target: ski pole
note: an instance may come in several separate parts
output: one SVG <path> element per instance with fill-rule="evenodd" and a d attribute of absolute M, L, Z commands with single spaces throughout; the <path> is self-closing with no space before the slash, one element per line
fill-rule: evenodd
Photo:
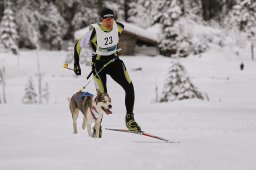
<path fill-rule="evenodd" d="M 110 64 L 118 59 L 119 58 L 114 58 L 105 64 L 103 66 L 99 71 L 99 72 L 96 73 L 98 74 L 105 68 Z M 93 79 L 92 77 L 86 84 L 85 87 L 84 85 L 80 91 L 84 89 L 90 84 Z M 88 79 L 92 73 L 93 71 L 93 69 L 87 78 Z"/>
<path fill-rule="evenodd" d="M 68 69 L 74 71 L 74 69 L 70 68 L 69 68 L 67 63 L 65 63 L 64 66 L 65 69 Z M 91 75 L 93 72 L 94 71 L 92 71 L 88 74 L 87 79 L 89 79 Z"/>

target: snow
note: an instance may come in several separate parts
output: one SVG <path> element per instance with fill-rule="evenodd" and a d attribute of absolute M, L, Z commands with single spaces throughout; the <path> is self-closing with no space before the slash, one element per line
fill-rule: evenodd
<path fill-rule="evenodd" d="M 168 103 L 154 103 L 155 97 L 155 88 L 157 84 L 159 95 L 162 90 L 163 82 L 167 75 L 167 70 L 171 63 L 169 58 L 165 58 L 161 56 L 151 57 L 139 55 L 135 57 L 121 56 L 126 65 L 134 84 L 136 94 L 135 117 L 137 121 L 145 131 L 179 143 L 167 143 L 143 136 L 103 130 L 103 138 L 99 139 L 89 138 L 86 131 L 81 128 L 82 116 L 79 117 L 78 135 L 73 135 L 72 120 L 66 99 L 86 84 L 86 77 L 90 71 L 90 67 L 82 65 L 82 76 L 76 78 L 72 71 L 63 69 L 66 52 L 32 51 L 21 51 L 19 65 L 17 65 L 17 57 L 10 54 L 0 53 L 0 62 L 6 67 L 6 88 L 7 104 L 0 105 L 0 169 L 5 170 L 54 170 L 58 169 L 65 170 L 101 169 L 124 170 L 129 169 L 168 170 L 251 170 L 256 169 L 255 159 L 256 147 L 256 97 L 255 93 L 256 81 L 256 72 L 255 61 L 251 61 L 249 50 L 244 49 L 243 56 L 238 56 L 229 49 L 220 49 L 216 48 L 197 56 L 190 56 L 179 61 L 185 66 L 192 81 L 200 90 L 206 92 L 209 97 L 210 101 L 194 100 L 179 101 Z M 22 105 L 22 99 L 24 95 L 28 77 L 33 76 L 37 73 L 37 55 L 39 55 L 41 71 L 46 73 L 42 81 L 49 84 L 50 100 L 48 104 L 36 105 Z M 125 107 L 124 102 L 124 91 L 108 76 L 108 87 L 109 93 L 112 98 L 113 114 L 109 116 L 105 116 L 102 123 L 104 128 L 124 128 Z M 86 89 L 95 94 L 93 82 Z M 240 71 L 239 66 L 242 61 L 245 65 L 244 71 Z M 142 67 L 142 71 L 134 71 L 137 67 Z"/>

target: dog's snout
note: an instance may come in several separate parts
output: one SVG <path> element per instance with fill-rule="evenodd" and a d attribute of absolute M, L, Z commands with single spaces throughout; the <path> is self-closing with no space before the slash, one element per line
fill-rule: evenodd
<path fill-rule="evenodd" d="M 112 107 L 112 105 L 108 105 L 109 109 L 113 108 Z"/>

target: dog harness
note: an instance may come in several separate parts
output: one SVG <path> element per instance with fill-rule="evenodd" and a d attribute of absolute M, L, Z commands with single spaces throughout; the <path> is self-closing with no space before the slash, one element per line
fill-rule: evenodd
<path fill-rule="evenodd" d="M 77 104 L 78 102 L 78 106 L 82 111 L 82 112 L 86 111 L 83 109 L 85 109 L 85 105 L 87 104 L 84 103 L 84 99 L 87 97 L 91 97 L 92 99 L 93 96 L 94 95 L 88 92 L 80 92 L 82 93 L 79 92 L 78 91 L 74 97 L 74 101 L 75 100 Z"/>
<path fill-rule="evenodd" d="M 84 97 L 88 96 L 93 97 L 94 95 L 88 92 L 82 92 L 82 96 Z"/>
<path fill-rule="evenodd" d="M 94 106 L 92 107 L 90 107 L 90 111 L 92 116 L 94 119 L 95 121 L 97 118 L 95 115 L 95 113 L 99 114 Z"/>
<path fill-rule="evenodd" d="M 95 113 L 99 114 L 98 113 L 95 107 L 90 107 L 89 110 L 90 108 L 90 112 L 92 116 L 94 119 L 95 121 L 97 118 L 95 115 Z M 93 94 L 92 94 L 88 92 L 82 92 L 82 96 L 86 97 L 87 96 L 93 97 Z"/>

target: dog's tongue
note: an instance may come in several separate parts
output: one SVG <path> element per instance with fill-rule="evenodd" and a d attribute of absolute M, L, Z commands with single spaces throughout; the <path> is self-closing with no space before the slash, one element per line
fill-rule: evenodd
<path fill-rule="evenodd" d="M 108 109 L 105 110 L 106 114 L 112 114 L 112 111 Z"/>
<path fill-rule="evenodd" d="M 107 114 L 112 114 L 112 111 L 108 109 L 102 107 L 102 108 L 105 112 Z"/>

